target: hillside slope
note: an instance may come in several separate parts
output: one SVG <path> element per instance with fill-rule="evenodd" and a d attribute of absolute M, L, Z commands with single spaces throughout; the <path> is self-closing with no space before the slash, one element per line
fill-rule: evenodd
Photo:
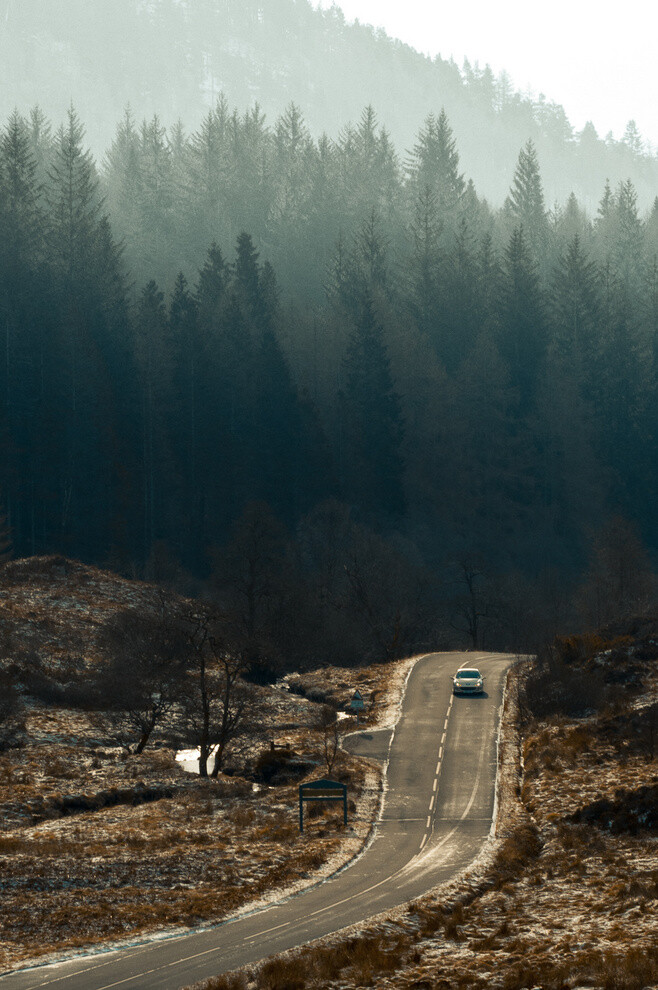
<path fill-rule="evenodd" d="M 390 714 L 389 705 L 399 698 L 408 664 L 378 665 L 355 672 L 332 669 L 295 678 L 289 689 L 258 687 L 263 725 L 248 725 L 232 747 L 227 772 L 203 780 L 175 759 L 176 738 L 184 731 L 175 718 L 157 729 L 141 754 L 117 738 L 116 716 L 88 691 L 95 674 L 108 657 L 98 638 L 110 618 L 128 610 L 144 615 L 162 606 L 161 589 L 56 556 L 13 561 L 1 571 L 0 596 L 0 972 L 63 951 L 218 921 L 247 904 L 306 886 L 339 867 L 361 849 L 380 801 L 380 772 L 374 765 L 339 752 L 332 772 L 350 785 L 350 824 L 346 829 L 332 806 L 309 817 L 302 837 L 298 829 L 297 783 L 320 775 L 325 764 L 323 731 L 317 727 L 325 703 L 336 711 L 350 699 L 356 682 L 372 703 L 364 717 L 371 723 Z M 8 673 L 18 682 L 24 728 L 12 745 L 3 733 Z M 170 596 L 171 606 L 189 604 Z"/>
<path fill-rule="evenodd" d="M 459 67 L 439 57 L 431 59 L 367 26 L 346 23 L 340 10 L 316 11 L 308 0 L 150 0 L 97 0 L 93 5 L 81 0 L 0 0 L 0 117 L 40 104 L 47 116 L 59 122 L 72 100 L 86 124 L 91 145 L 100 157 L 128 103 L 138 119 L 158 113 L 168 126 L 180 118 L 188 130 L 197 127 L 205 110 L 221 92 L 241 111 L 258 102 L 272 122 L 292 100 L 299 105 L 315 137 L 326 131 L 333 139 L 371 103 L 399 149 L 410 149 L 426 114 L 445 108 L 451 120 L 467 174 L 482 193 L 499 203 L 507 192 L 519 148 L 532 136 L 544 165 L 549 202 L 573 192 L 591 206 L 598 202 L 606 177 L 613 183 L 631 176 L 645 204 L 654 199 L 658 167 L 655 158 L 643 154 L 640 140 L 630 130 L 625 141 L 601 140 L 590 125 L 575 137 L 562 107 L 541 96 L 536 100 L 515 92 L 505 74 L 496 80 L 489 68 Z"/>

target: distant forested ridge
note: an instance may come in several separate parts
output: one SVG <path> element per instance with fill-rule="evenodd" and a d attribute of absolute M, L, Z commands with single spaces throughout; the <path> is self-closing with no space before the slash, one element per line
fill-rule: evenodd
<path fill-rule="evenodd" d="M 576 134 L 562 107 L 546 96 L 532 97 L 515 91 L 504 72 L 495 78 L 490 68 L 425 56 L 365 25 L 347 24 L 338 6 L 326 11 L 316 10 L 309 0 L 45 0 L 0 0 L 0 119 L 16 109 L 25 114 L 38 103 L 50 119 L 61 120 L 72 100 L 87 128 L 88 139 L 98 157 L 110 141 L 114 124 L 129 104 L 138 120 L 158 114 L 168 129 L 179 120 L 194 131 L 221 92 L 232 107 L 253 109 L 257 104 L 272 121 L 293 101 L 302 108 L 310 132 L 316 140 L 325 132 L 334 139 L 347 122 L 357 123 L 363 106 L 372 105 L 385 123 L 398 150 L 409 148 L 428 114 L 445 107 L 460 148 L 463 170 L 476 184 L 479 194 L 500 206 L 511 182 L 518 148 L 531 137 L 543 162 L 543 179 L 549 206 L 575 192 L 581 202 L 593 211 L 606 178 L 614 184 L 631 177 L 643 208 L 651 204 L 658 175 L 658 160 L 645 145 L 632 120 L 620 141 L 598 134 L 590 123 Z"/>
<path fill-rule="evenodd" d="M 522 142 L 504 205 L 494 210 L 466 177 L 447 113 L 428 114 L 409 148 L 398 151 L 370 106 L 335 138 L 313 139 L 296 104 L 270 123 L 257 108 L 234 112 L 221 95 L 195 131 L 125 114 L 100 165 L 86 148 L 83 126 L 73 107 L 56 129 L 39 109 L 9 115 L 0 133 L 0 491 L 16 554 L 63 553 L 139 575 L 182 574 L 209 581 L 242 612 L 244 629 L 289 656 L 384 655 L 435 639 L 438 603 L 450 600 L 444 623 L 474 643 L 517 644 L 539 586 L 550 585 L 555 614 L 568 607 L 566 588 L 584 579 L 599 622 L 605 594 L 631 607 L 646 591 L 658 540 L 655 500 L 658 483 L 658 202 L 642 211 L 631 179 L 602 185 L 597 209 L 590 215 L 573 195 L 549 209 L 536 145 Z"/>

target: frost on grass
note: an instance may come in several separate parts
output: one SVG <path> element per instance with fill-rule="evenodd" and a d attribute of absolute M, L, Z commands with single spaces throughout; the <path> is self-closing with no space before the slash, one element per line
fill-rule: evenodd
<path fill-rule="evenodd" d="M 551 990 L 588 987 L 604 990 L 640 990 L 658 985 L 658 831 L 656 820 L 658 765 L 634 713 L 650 709 L 658 694 L 658 674 L 655 663 L 639 687 L 612 694 L 603 708 L 577 720 L 557 716 L 527 724 L 518 732 L 514 680 L 524 676 L 523 668 L 512 674 L 499 755 L 498 820 L 494 835 L 477 860 L 462 876 L 432 891 L 427 897 L 366 924 L 271 959 L 264 964 L 203 983 L 203 990 L 276 990 L 331 988 L 347 990 L 370 986 L 383 990 L 450 990 L 457 988 L 516 990 L 535 987 Z M 605 666 L 605 657 L 595 657 L 596 666 Z M 634 662 L 633 650 L 627 649 L 630 664 Z"/>
<path fill-rule="evenodd" d="M 349 812 L 347 829 L 334 806 L 309 808 L 303 837 L 298 830 L 298 782 L 326 775 L 322 732 L 317 729 L 319 711 L 326 703 L 343 712 L 356 686 L 368 698 L 367 724 L 376 724 L 395 710 L 406 669 L 384 663 L 349 672 L 336 667 L 302 676 L 305 685 L 295 691 L 265 688 L 267 735 L 242 738 L 231 753 L 228 775 L 204 781 L 180 768 L 166 736 L 156 738 L 140 756 L 130 755 L 103 734 L 103 726 L 82 704 L 61 706 L 57 686 L 83 683 L 101 661 L 96 645 L 97 632 L 110 615 L 127 608 L 153 608 L 159 589 L 58 557 L 11 562 L 5 569 L 0 621 L 10 634 L 0 665 L 49 694 L 47 698 L 27 694 L 27 746 L 0 754 L 0 970 L 44 960 L 63 950 L 83 949 L 210 924 L 286 895 L 325 878 L 359 853 L 368 837 L 381 800 L 381 769 L 341 752 L 332 773 L 348 784 Z M 274 787 L 263 779 L 264 767 L 270 772 L 272 760 L 286 771 L 294 763 L 295 780 L 273 773 Z"/>

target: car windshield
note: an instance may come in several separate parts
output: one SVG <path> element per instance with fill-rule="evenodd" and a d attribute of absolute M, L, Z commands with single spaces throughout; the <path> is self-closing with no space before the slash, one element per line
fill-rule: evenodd
<path fill-rule="evenodd" d="M 462 678 L 480 678 L 480 672 L 474 669 L 472 670 L 459 670 L 457 673 L 457 677 Z"/>

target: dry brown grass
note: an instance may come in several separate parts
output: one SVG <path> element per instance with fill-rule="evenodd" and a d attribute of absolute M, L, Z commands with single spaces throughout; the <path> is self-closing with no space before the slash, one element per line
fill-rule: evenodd
<path fill-rule="evenodd" d="M 40 761 L 42 746 L 5 757 L 1 765 L 0 802 L 16 822 L 0 834 L 3 881 L 0 891 L 0 968 L 45 954 L 159 930 L 220 920 L 246 903 L 266 896 L 271 889 L 310 881 L 330 856 L 339 852 L 343 824 L 320 808 L 317 818 L 308 821 L 303 838 L 299 833 L 295 788 L 252 794 L 249 784 L 230 779 L 204 782 L 183 776 L 170 755 L 144 753 L 131 767 L 131 760 L 117 760 L 115 753 L 96 750 L 94 772 L 99 791 L 78 792 L 91 810 L 61 818 L 73 767 L 77 776 L 75 791 L 90 772 L 91 757 L 84 749 L 50 743 L 49 759 Z M 101 807 L 97 795 L 117 793 L 132 778 L 138 786 L 171 780 L 173 796 L 148 804 Z M 362 774 L 354 772 L 354 780 L 363 780 Z"/>
<path fill-rule="evenodd" d="M 16 653 L 0 660 L 34 688 L 27 719 L 28 747 L 0 755 L 0 969 L 46 953 L 201 922 L 212 922 L 274 891 L 307 886 L 331 856 L 336 868 L 356 852 L 365 839 L 378 799 L 376 770 L 368 769 L 370 784 L 361 802 L 365 773 L 350 756 L 341 757 L 335 770 L 348 782 L 355 832 L 345 832 L 338 817 L 319 809 L 307 818 L 304 837 L 299 836 L 296 787 L 279 787 L 254 794 L 248 768 L 263 740 L 241 740 L 232 776 L 203 782 L 182 773 L 163 735 L 138 758 L 114 747 L 106 729 L 80 703 L 86 678 L 103 660 L 97 648 L 97 634 L 110 615 L 127 608 L 154 608 L 160 600 L 157 588 L 63 559 L 50 557 L 11 562 L 3 571 L 0 622 L 12 630 Z M 317 721 L 317 706 L 309 700 L 262 688 L 273 747 L 293 749 L 314 770 L 323 763 L 322 737 L 311 728 Z M 348 699 L 354 672 L 325 671 L 323 686 Z M 377 671 L 363 671 L 362 687 L 384 682 L 392 667 L 381 664 Z M 80 685 L 80 698 L 61 704 L 70 683 Z"/>
<path fill-rule="evenodd" d="M 319 946 L 302 953 L 291 953 L 268 960 L 258 969 L 257 984 L 260 990 L 304 990 L 308 987 L 333 987 L 338 982 L 348 981 L 355 986 L 364 987 L 378 986 L 383 977 L 398 970 L 404 963 L 409 946 L 408 940 L 403 937 L 392 938 L 380 932 L 366 937 L 349 939 L 332 947 Z"/>
<path fill-rule="evenodd" d="M 533 987 L 551 990 L 585 987 L 600 990 L 641 990 L 658 985 L 658 870 L 655 863 L 655 834 L 615 834 L 609 829 L 571 820 L 574 812 L 604 797 L 615 806 L 630 798 L 648 802 L 656 771 L 641 754 L 625 753 L 608 731 L 598 731 L 609 715 L 571 721 L 562 717 L 534 726 L 523 747 L 525 774 L 521 789 L 523 807 L 515 809 L 513 825 L 501 837 L 492 865 L 476 884 L 451 901 L 428 897 L 409 906 L 393 934 L 389 925 L 366 926 L 360 939 L 333 937 L 323 944 L 273 959 L 250 975 L 249 990 L 299 987 L 310 990 L 339 987 L 343 990 L 372 986 L 388 990 L 456 990 L 528 990 Z M 364 963 L 360 970 L 350 962 L 361 943 Z"/>

